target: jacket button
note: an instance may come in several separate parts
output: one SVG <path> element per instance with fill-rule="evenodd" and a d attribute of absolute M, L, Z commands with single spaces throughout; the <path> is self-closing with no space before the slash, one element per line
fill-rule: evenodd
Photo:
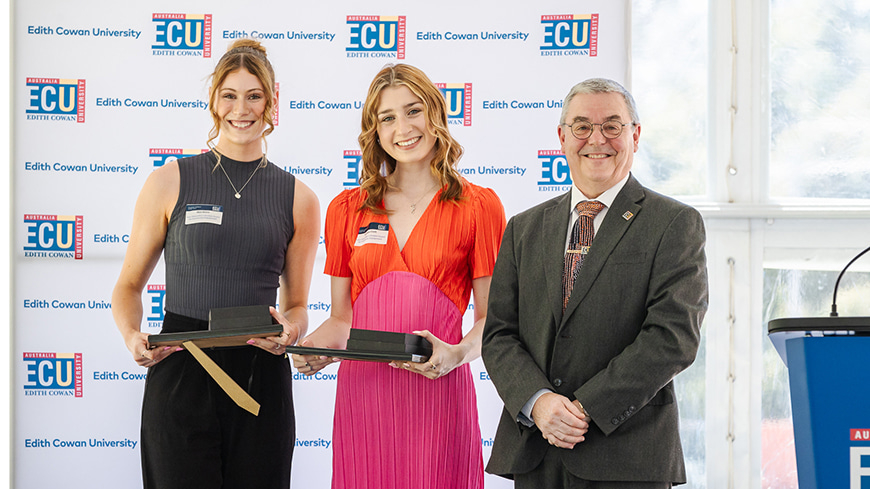
<path fill-rule="evenodd" d="M 617 425 L 619 424 L 619 420 L 617 418 L 613 418 L 611 421 L 611 422 L 613 425 Z"/>
<path fill-rule="evenodd" d="M 633 406 L 633 405 L 628 408 L 628 410 L 631 414 L 632 413 L 636 410 L 635 406 Z"/>
<path fill-rule="evenodd" d="M 556 387 L 560 387 L 562 384 L 562 380 L 557 378 L 553 381 L 553 385 Z"/>

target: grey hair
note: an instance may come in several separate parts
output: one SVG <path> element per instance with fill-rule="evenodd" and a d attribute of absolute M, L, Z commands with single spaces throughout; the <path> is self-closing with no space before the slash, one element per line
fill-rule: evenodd
<path fill-rule="evenodd" d="M 577 84 L 570 90 L 563 103 L 560 119 L 560 123 L 564 124 L 567 116 L 568 107 L 572 99 L 578 94 L 611 93 L 618 93 L 623 96 L 628 111 L 633 123 L 640 123 L 640 120 L 635 102 L 631 94 L 622 85 L 615 81 L 603 78 L 591 78 Z"/>

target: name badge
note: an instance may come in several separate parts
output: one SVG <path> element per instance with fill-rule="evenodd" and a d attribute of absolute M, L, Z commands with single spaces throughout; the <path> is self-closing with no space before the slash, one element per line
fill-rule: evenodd
<path fill-rule="evenodd" d="M 185 221 L 185 225 L 188 225 L 204 223 L 221 225 L 223 213 L 222 206 L 217 205 L 199 204 L 189 204 L 186 206 Z"/>
<path fill-rule="evenodd" d="M 361 246 L 367 244 L 386 244 L 388 240 L 389 223 L 383 223 L 371 222 L 367 226 L 359 228 L 359 232 L 354 246 Z"/>

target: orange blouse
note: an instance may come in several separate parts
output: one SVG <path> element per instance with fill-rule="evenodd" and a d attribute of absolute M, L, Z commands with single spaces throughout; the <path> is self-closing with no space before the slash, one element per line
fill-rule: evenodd
<path fill-rule="evenodd" d="M 368 283 L 389 272 L 402 271 L 415 273 L 431 281 L 454 302 L 460 311 L 465 312 L 469 302 L 473 279 L 491 275 L 506 223 L 503 206 L 493 190 L 475 185 L 463 180 L 463 199 L 457 202 L 440 202 L 441 189 L 436 193 L 412 231 L 403 249 L 399 250 L 398 243 L 393 231 L 389 226 L 386 232 L 369 231 L 372 223 L 390 224 L 388 215 L 377 215 L 368 210 L 359 211 L 366 194 L 360 189 L 345 190 L 333 199 L 328 208 L 325 225 L 325 241 L 327 253 L 325 273 L 332 276 L 352 277 L 351 296 L 352 303 Z"/>

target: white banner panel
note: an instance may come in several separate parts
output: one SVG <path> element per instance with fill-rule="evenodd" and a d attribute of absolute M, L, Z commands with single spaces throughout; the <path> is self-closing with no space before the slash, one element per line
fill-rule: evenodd
<path fill-rule="evenodd" d="M 466 148 L 460 171 L 474 183 L 496 189 L 509 216 L 567 190 L 572 182 L 555 133 L 563 98 L 572 85 L 588 77 L 607 77 L 623 82 L 627 73 L 626 1 L 467 2 L 452 0 L 421 4 L 402 2 L 274 2 L 254 0 L 233 5 L 199 1 L 145 2 L 31 0 L 14 2 L 13 147 L 13 302 L 14 482 L 16 489 L 117 487 L 141 488 L 139 460 L 139 416 L 145 371 L 133 363 L 112 321 L 110 298 L 126 248 L 135 199 L 149 173 L 169 160 L 204 151 L 211 121 L 207 108 L 208 75 L 234 38 L 258 38 L 267 48 L 279 85 L 278 124 L 268 144 L 268 158 L 315 189 L 323 210 L 340 190 L 357 184 L 359 114 L 370 81 L 384 64 L 402 62 L 419 66 L 442 90 L 448 103 L 452 135 Z M 295 375 L 297 434 L 292 484 L 298 487 L 328 487 L 331 476 L 331 434 L 336 366 L 311 378 Z M 480 359 L 471 365 L 478 394 L 484 458 L 488 457 L 501 405 Z M 159 333 L 163 317 L 163 269 L 160 263 L 143 293 L 144 332 Z M 308 306 L 312 330 L 329 315 L 329 279 L 322 274 L 325 255 L 320 247 Z M 508 481 L 488 475 L 487 488 L 513 487 Z"/>

